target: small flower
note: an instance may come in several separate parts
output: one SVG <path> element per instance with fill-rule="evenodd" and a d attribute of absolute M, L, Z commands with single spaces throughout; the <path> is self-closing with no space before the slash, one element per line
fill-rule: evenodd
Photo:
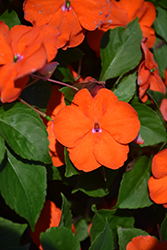
<path fill-rule="evenodd" d="M 155 155 L 154 156 L 152 162 L 152 172 L 153 176 L 149 179 L 148 184 L 150 198 L 156 203 L 159 204 L 163 204 L 164 207 L 167 207 L 167 149 L 164 149 Z"/>
<path fill-rule="evenodd" d="M 157 239 L 152 236 L 148 235 L 149 236 L 138 236 L 133 238 L 132 241 L 129 242 L 126 247 L 126 250 L 163 250 L 167 249 L 167 241 L 162 243 L 159 243 Z"/>
<path fill-rule="evenodd" d="M 11 102 L 17 99 L 21 93 L 29 79 L 29 74 L 34 72 L 43 67 L 45 63 L 51 61 L 55 56 L 57 52 L 56 42 L 59 32 L 53 27 L 48 25 L 46 29 L 46 25 L 39 27 L 37 26 L 31 27 L 20 25 L 13 26 L 10 31 L 8 27 L 3 21 L 0 21 L 0 66 L 0 76 L 1 74 L 0 83 L 0 96 L 2 102 Z"/>
<path fill-rule="evenodd" d="M 61 0 L 57 1 L 53 0 L 48 1 L 46 0 L 37 0 L 39 1 L 31 0 L 26 0 L 23 7 L 25 14 L 25 19 L 32 23 L 36 23 L 37 25 L 50 24 L 57 28 L 60 32 L 59 41 L 59 48 L 75 47 L 81 43 L 84 39 L 86 30 L 94 30 L 104 21 L 105 21 L 109 14 L 110 8 L 110 1 L 104 0 L 86 0 L 82 1 L 74 0 Z"/>
<path fill-rule="evenodd" d="M 112 169 L 117 169 L 123 165 L 127 158 L 129 150 L 128 144 L 136 138 L 140 128 L 140 123 L 136 112 L 129 104 L 119 100 L 112 91 L 103 88 L 98 91 L 94 98 L 87 89 L 80 90 L 74 97 L 72 104 L 67 106 L 60 110 L 54 120 L 54 129 L 57 140 L 66 147 L 69 152 L 69 157 L 77 169 L 87 172 L 94 170 L 103 165 Z"/>
<path fill-rule="evenodd" d="M 111 4 L 111 12 L 107 20 L 100 25 L 96 30 L 92 32 L 88 32 L 87 39 L 88 42 L 91 48 L 96 51 L 99 52 L 100 48 L 100 41 L 103 35 L 107 30 L 112 29 L 119 26 L 123 26 L 126 27 L 128 23 L 135 19 L 137 17 L 139 18 L 139 22 L 141 29 L 143 33 L 143 37 L 147 37 L 148 41 L 149 47 L 152 47 L 155 41 L 155 33 L 153 29 L 151 27 L 156 17 L 156 12 L 155 7 L 151 2 L 147 2 L 143 0 L 139 0 L 135 1 L 131 0 L 119 0 L 121 1 L 114 0 L 110 0 Z"/>
<path fill-rule="evenodd" d="M 40 240 L 40 234 L 41 232 L 45 232 L 48 228 L 54 227 L 58 227 L 60 222 L 62 213 L 60 209 L 56 206 L 54 202 L 47 200 L 46 202 L 45 200 L 44 206 L 42 210 L 39 218 L 35 227 L 35 229 L 33 233 L 31 230 L 31 237 L 34 243 L 38 246 L 40 250 L 43 250 Z"/>
<path fill-rule="evenodd" d="M 142 49 L 144 54 L 144 59 L 139 66 L 138 72 L 138 76 L 137 80 L 139 87 L 139 96 L 142 101 L 142 102 L 146 102 L 148 98 L 146 91 L 148 89 L 161 92 L 165 94 L 166 93 L 166 89 L 165 85 L 160 76 L 158 66 L 154 59 L 153 55 L 149 49 L 148 46 L 147 39 L 142 39 L 141 44 Z"/>

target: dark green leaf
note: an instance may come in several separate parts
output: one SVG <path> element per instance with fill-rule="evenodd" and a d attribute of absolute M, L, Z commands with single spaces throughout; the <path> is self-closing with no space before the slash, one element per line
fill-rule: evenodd
<path fill-rule="evenodd" d="M 5 153 L 5 143 L 2 137 L 0 135 L 0 165 L 3 159 L 4 159 Z"/>
<path fill-rule="evenodd" d="M 76 235 L 79 241 L 80 242 L 85 240 L 88 236 L 88 225 L 85 219 L 81 219 L 75 223 L 75 225 Z"/>
<path fill-rule="evenodd" d="M 65 177 L 68 177 L 66 178 L 73 176 L 73 175 L 77 175 L 78 173 L 72 163 L 69 158 L 69 154 L 67 150 L 67 148 L 64 149 L 65 160 L 66 168 Z"/>
<path fill-rule="evenodd" d="M 167 227 L 167 214 L 161 225 L 160 230 L 160 234 L 162 238 L 162 241 L 167 241 L 167 229 L 166 231 Z"/>
<path fill-rule="evenodd" d="M 167 43 L 167 28 L 166 30 L 167 24 L 167 14 L 166 10 L 162 9 L 162 8 L 158 6 L 156 7 L 157 13 L 157 14 L 156 18 L 154 22 L 154 26 L 155 32 L 163 38 L 164 38 Z"/>
<path fill-rule="evenodd" d="M 92 244 L 90 248 L 88 249 L 91 250 L 112 250 L 114 249 L 113 245 L 113 241 L 112 232 L 110 228 L 110 226 L 107 220 L 106 221 L 105 227 L 103 231 L 95 240 Z"/>
<path fill-rule="evenodd" d="M 106 219 L 108 220 L 110 227 L 113 233 L 113 237 L 114 243 L 115 245 L 117 241 L 117 226 L 120 226 L 124 228 L 130 228 L 134 226 L 134 219 L 128 211 L 124 210 L 106 210 L 102 209 L 97 212 L 93 218 L 92 223 L 91 232 L 90 230 L 91 236 L 91 241 L 93 242 L 98 235 L 102 233 L 105 227 Z"/>
<path fill-rule="evenodd" d="M 6 219 L 2 218 L 0 218 L 0 249 L 2 250 L 6 250 L 10 248 L 8 247 L 18 247 L 20 243 L 20 239 L 23 233 L 27 227 L 27 224 L 20 224 L 14 223 Z"/>
<path fill-rule="evenodd" d="M 58 169 L 58 168 L 53 165 L 48 165 L 50 166 L 46 166 L 47 170 L 47 175 L 49 180 L 62 180 L 60 173 Z"/>
<path fill-rule="evenodd" d="M 164 72 L 167 67 L 167 56 L 166 58 L 167 45 L 164 41 L 164 40 L 159 39 L 161 38 L 156 38 L 156 43 L 154 44 L 153 51 L 154 56 L 155 60 L 158 64 L 158 66 L 161 77 L 164 77 Z"/>
<path fill-rule="evenodd" d="M 62 227 L 53 227 L 49 229 L 44 233 L 41 233 L 41 235 L 40 239 L 42 244 L 43 250 L 80 250 L 80 245 L 74 233 L 70 230 L 66 228 Z"/>
<path fill-rule="evenodd" d="M 150 160 L 145 156 L 141 156 L 130 171 L 124 173 L 123 177 L 119 191 L 118 200 L 116 207 L 134 209 L 147 207 L 151 205 L 152 205 L 152 203 L 149 197 L 148 190 L 148 181 L 151 175 L 151 164 Z"/>
<path fill-rule="evenodd" d="M 63 194 L 61 192 L 62 200 L 62 207 L 61 209 L 62 213 L 61 220 L 59 224 L 60 227 L 67 227 L 65 228 L 71 229 L 72 227 L 72 215 L 71 213 L 69 204 L 67 200 Z"/>
<path fill-rule="evenodd" d="M 142 235 L 145 236 L 150 235 L 147 232 L 143 231 L 140 229 L 132 228 L 134 229 L 128 228 L 124 228 L 118 227 L 118 235 L 119 241 L 118 241 L 120 248 L 120 250 L 126 250 L 126 247 L 128 243 L 132 240 L 132 238 Z"/>
<path fill-rule="evenodd" d="M 46 81 L 40 80 L 35 83 L 24 89 L 21 94 L 20 97 L 21 98 L 29 104 L 35 106 L 39 108 L 44 112 L 46 112 L 47 107 L 49 99 L 50 99 L 52 93 L 51 88 L 51 83 Z"/>
<path fill-rule="evenodd" d="M 81 173 L 78 177 L 77 184 L 72 192 L 73 193 L 77 192 L 79 190 L 92 197 L 102 197 L 106 196 L 109 192 L 109 191 L 106 185 L 107 184 L 105 180 L 102 172 L 101 169 L 99 169 L 86 173 Z"/>
<path fill-rule="evenodd" d="M 15 25 L 20 25 L 21 22 L 20 21 L 16 12 L 15 12 L 13 9 L 10 13 L 9 10 L 7 10 L 0 16 L 0 20 L 5 22 L 6 24 L 7 25 L 8 25 L 10 29 Z"/>
<path fill-rule="evenodd" d="M 102 38 L 101 45 L 101 50 L 102 68 L 101 79 L 102 81 L 119 76 L 127 72 L 137 66 L 141 58 L 141 50 L 140 45 L 142 38 L 142 33 L 137 19 L 134 20 L 127 25 L 127 28 L 121 27 L 117 27 L 106 32 Z"/>
<path fill-rule="evenodd" d="M 131 100 L 135 93 L 136 89 L 136 72 L 134 73 L 124 77 L 123 78 L 116 89 L 113 91 L 116 96 L 117 96 L 120 101 L 130 102 L 129 101 Z"/>
<path fill-rule="evenodd" d="M 65 100 L 66 105 L 70 105 L 74 97 L 74 91 L 69 87 L 64 87 L 60 89 L 60 93 L 61 92 L 64 94 Z"/>
<path fill-rule="evenodd" d="M 159 117 L 156 112 L 149 107 L 144 104 L 133 104 L 134 109 L 137 111 L 141 125 L 140 132 L 141 137 L 144 139 L 144 144 L 140 145 L 143 146 L 148 146 L 156 144 L 167 141 L 167 134 L 165 128 L 162 123 Z"/>
<path fill-rule="evenodd" d="M 0 174 L 0 187 L 1 193 L 5 201 L 10 207 L 12 209 L 22 217 L 26 219 L 29 223 L 32 229 L 33 230 L 38 219 L 44 203 L 46 194 L 46 170 L 43 166 L 24 163 L 16 158 L 7 150 L 7 162 L 3 160 L 3 165 L 1 165 Z"/>
<path fill-rule="evenodd" d="M 46 128 L 38 114 L 33 110 L 27 106 L 21 103 L 17 103 L 13 104 L 7 104 L 0 108 L 0 133 L 4 139 L 13 150 L 17 154 L 26 159 L 44 162 L 47 163 L 51 163 L 51 159 L 49 153 L 49 148 L 48 146 L 49 142 L 47 136 Z"/>

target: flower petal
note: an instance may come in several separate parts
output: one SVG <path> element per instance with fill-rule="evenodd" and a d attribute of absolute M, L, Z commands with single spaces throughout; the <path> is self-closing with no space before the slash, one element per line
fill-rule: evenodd
<path fill-rule="evenodd" d="M 57 140 L 62 144 L 67 147 L 72 147 L 76 146 L 79 142 L 81 138 L 82 140 L 86 134 L 92 129 L 94 125 L 93 121 L 85 116 L 78 107 L 74 106 L 66 106 L 60 110 L 54 120 L 54 125 L 53 129 L 54 129 Z"/>
<path fill-rule="evenodd" d="M 95 135 L 91 131 L 84 136 L 74 148 L 67 148 L 69 152 L 69 156 L 71 160 L 77 169 L 80 170 L 87 172 L 93 171 L 94 170 L 100 167 L 101 165 L 96 159 L 94 154 L 93 153 L 93 146 L 94 140 Z"/>
<path fill-rule="evenodd" d="M 114 140 L 110 134 L 104 130 L 102 128 L 102 132 L 95 133 L 96 137 L 96 139 L 93 146 L 93 152 L 95 156 L 96 159 L 100 164 L 112 169 L 117 169 L 123 166 L 124 163 L 127 159 L 128 154 L 129 150 L 129 146 L 120 144 Z"/>
<path fill-rule="evenodd" d="M 11 62 L 13 58 L 13 53 L 10 46 L 11 39 L 9 29 L 7 25 L 2 21 L 0 21 L 0 65 L 1 65 Z"/>
<path fill-rule="evenodd" d="M 160 110 L 165 121 L 167 122 L 167 98 L 164 98 L 161 103 L 160 108 Z"/>
<path fill-rule="evenodd" d="M 164 149 L 155 155 L 154 156 L 152 162 L 152 172 L 155 178 L 161 178 L 167 176 L 167 149 Z"/>
<path fill-rule="evenodd" d="M 153 177 L 150 178 L 148 182 L 149 193 L 150 197 L 155 203 L 160 204 L 167 203 L 167 176 L 163 177 L 159 179 L 156 179 Z"/>
<path fill-rule="evenodd" d="M 100 120 L 100 125 L 101 129 L 107 131 L 117 142 L 125 144 L 129 143 L 134 140 L 137 136 L 140 129 L 140 121 L 139 123 L 137 112 L 133 109 L 131 105 L 122 101 L 112 103 L 108 108 L 107 112 L 105 114 Z"/>
<path fill-rule="evenodd" d="M 133 238 L 132 241 L 130 241 L 126 247 L 126 250 L 149 250 L 153 249 L 157 242 L 158 244 L 158 241 L 152 236 L 148 235 L 149 236 L 138 236 Z"/>

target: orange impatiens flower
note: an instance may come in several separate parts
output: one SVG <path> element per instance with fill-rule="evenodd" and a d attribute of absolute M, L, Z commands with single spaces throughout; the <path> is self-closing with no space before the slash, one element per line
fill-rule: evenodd
<path fill-rule="evenodd" d="M 166 122 L 167 122 L 167 98 L 164 98 L 161 103 L 160 106 L 160 110 L 163 117 Z"/>
<path fill-rule="evenodd" d="M 46 62 L 53 60 L 57 52 L 57 48 L 56 43 L 58 37 L 58 33 L 57 29 L 52 26 L 46 26 L 44 25 L 40 27 L 37 26 L 31 27 L 20 25 L 13 26 L 10 31 L 8 27 L 4 22 L 0 21 L 0 76 L 1 74 L 0 83 L 0 96 L 2 102 L 11 102 L 17 99 L 21 92 L 25 86 L 29 79 L 28 74 L 32 73 L 40 69 L 44 66 Z"/>
<path fill-rule="evenodd" d="M 111 12 L 107 20 L 99 26 L 96 30 L 92 32 L 88 32 L 87 39 L 89 44 L 92 49 L 98 52 L 100 49 L 100 41 L 103 35 L 107 30 L 112 29 L 119 26 L 123 26 L 126 27 L 128 23 L 135 19 L 137 17 L 138 17 L 140 26 L 143 33 L 143 37 L 147 37 L 148 39 L 149 47 L 152 47 L 155 41 L 155 33 L 153 29 L 151 27 L 156 17 L 156 13 L 155 6 L 150 2 L 146 2 L 143 0 L 119 0 L 121 1 L 114 0 L 110 0 L 111 4 Z"/>
<path fill-rule="evenodd" d="M 64 158 L 64 146 L 57 141 L 55 135 L 53 128 L 53 121 L 49 121 L 48 120 L 46 124 L 47 128 L 49 144 L 49 150 L 52 160 L 54 166 L 57 167 L 61 166 L 65 163 Z M 55 116 L 57 115 L 58 111 L 64 107 L 65 107 L 64 96 L 59 90 L 59 87 L 55 85 L 52 85 L 52 94 L 50 100 L 49 100 L 46 113 L 47 113 L 47 115 L 51 116 L 52 120 L 54 120 Z"/>
<path fill-rule="evenodd" d="M 132 241 L 129 242 L 126 247 L 126 250 L 163 250 L 167 249 L 167 241 L 162 243 L 158 242 L 158 240 L 152 236 L 148 235 L 149 236 L 138 236 L 133 238 Z"/>
<path fill-rule="evenodd" d="M 144 59 L 139 66 L 138 73 L 138 77 L 137 81 L 139 86 L 139 98 L 143 101 L 141 102 L 146 102 L 148 98 L 147 94 L 146 92 L 148 88 L 151 90 L 161 92 L 165 94 L 166 93 L 166 89 L 165 85 L 160 76 L 158 66 L 154 59 L 154 57 L 150 50 L 149 51 L 147 39 L 143 39 L 141 43 L 141 45 L 144 55 Z"/>
<path fill-rule="evenodd" d="M 45 232 L 48 228 L 54 227 L 58 227 L 60 222 L 62 213 L 60 209 L 56 206 L 54 202 L 47 200 L 44 204 L 44 206 L 42 210 L 39 218 L 35 227 L 35 231 L 33 233 L 31 230 L 31 237 L 33 241 L 40 250 L 43 250 L 40 240 L 40 234 L 41 232 Z"/>
<path fill-rule="evenodd" d="M 164 149 L 158 153 L 153 157 L 152 164 L 152 172 L 153 176 L 149 179 L 148 184 L 150 198 L 156 203 L 159 204 L 163 204 L 164 207 L 167 207 L 167 149 Z"/>
<path fill-rule="evenodd" d="M 23 7 L 25 14 L 25 19 L 30 22 L 37 25 L 50 24 L 57 28 L 60 32 L 59 41 L 59 48 L 74 47 L 80 44 L 84 39 L 86 30 L 95 30 L 101 23 L 105 21 L 109 14 L 110 8 L 110 0 L 99 0 L 101 1 L 93 0 L 86 0 L 82 1 L 74 0 L 58 0 L 60 1 L 52 0 L 37 0 L 39 1 L 31 0 L 26 0 Z"/>
<path fill-rule="evenodd" d="M 106 88 L 103 88 L 98 91 L 94 98 L 87 89 L 80 90 L 74 97 L 72 104 L 60 110 L 54 120 L 54 129 L 57 140 L 66 147 L 69 152 L 69 157 L 77 169 L 82 170 L 86 172 L 94 170 L 98 168 L 102 165 L 112 169 L 117 169 L 123 165 L 127 158 L 129 150 L 128 144 L 136 138 L 140 128 L 140 123 L 136 111 L 127 103 L 118 100 L 114 93 Z"/>

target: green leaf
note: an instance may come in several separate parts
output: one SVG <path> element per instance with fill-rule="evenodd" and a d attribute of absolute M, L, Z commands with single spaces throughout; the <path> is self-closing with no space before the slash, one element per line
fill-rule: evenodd
<path fill-rule="evenodd" d="M 110 228 L 110 226 L 107 220 L 106 221 L 105 227 L 103 231 L 95 240 L 92 244 L 90 248 L 88 249 L 91 250 L 112 250 L 114 249 L 113 245 L 113 241 L 112 232 Z"/>
<path fill-rule="evenodd" d="M 14 25 L 20 25 L 21 23 L 16 12 L 13 10 L 10 12 L 9 12 L 8 8 L 0 17 L 0 20 L 5 22 L 7 26 L 11 29 Z"/>
<path fill-rule="evenodd" d="M 37 82 L 24 89 L 21 94 L 20 97 L 21 98 L 29 104 L 37 107 L 41 109 L 39 110 L 42 110 L 42 112 L 46 112 L 47 107 L 49 99 L 50 99 L 52 92 L 51 87 L 51 83 L 46 81 L 40 80 L 37 81 Z"/>
<path fill-rule="evenodd" d="M 156 19 L 155 19 L 153 27 L 154 27 L 155 32 L 163 38 L 164 38 L 167 43 L 167 28 L 166 30 L 167 24 L 167 14 L 166 10 L 162 9 L 161 7 L 157 6 L 156 8 L 157 14 Z"/>
<path fill-rule="evenodd" d="M 145 156 L 141 156 L 138 160 L 134 165 L 132 169 L 128 172 L 125 172 L 120 186 L 118 198 L 118 203 L 117 201 L 116 207 L 122 208 L 123 209 L 127 208 L 132 209 L 142 208 L 150 206 L 153 204 L 150 199 L 149 197 L 148 190 L 148 181 L 151 175 L 151 164 L 150 159 Z"/>
<path fill-rule="evenodd" d="M 0 135 L 0 165 L 3 159 L 4 159 L 5 153 L 5 143 L 2 137 Z"/>
<path fill-rule="evenodd" d="M 40 161 L 46 163 L 51 163 L 51 159 L 49 153 L 49 148 L 48 146 L 49 142 L 47 136 L 46 128 L 38 114 L 33 110 L 27 106 L 21 103 L 17 103 L 13 104 L 7 104 L 0 108 L 0 133 L 9 146 L 13 149 L 15 153 L 19 155 L 23 158 L 30 160 Z"/>
<path fill-rule="evenodd" d="M 76 235 L 79 241 L 80 242 L 85 240 L 88 236 L 88 225 L 85 219 L 81 219 L 75 223 L 75 225 Z"/>
<path fill-rule="evenodd" d="M 163 241 L 167 241 L 167 229 L 166 231 L 167 227 L 167 214 L 163 221 L 160 228 L 160 233 L 162 240 Z"/>
<path fill-rule="evenodd" d="M 135 237 L 142 235 L 145 236 L 150 235 L 147 232 L 143 231 L 140 229 L 132 228 L 134 229 L 128 228 L 124 228 L 118 227 L 118 240 L 119 238 L 118 242 L 120 247 L 120 250 L 126 250 L 126 247 L 129 242 Z"/>
<path fill-rule="evenodd" d="M 63 93 L 65 98 L 65 101 L 66 105 L 70 105 L 74 97 L 74 90 L 73 90 L 69 87 L 64 87 L 59 90 L 59 91 Z"/>
<path fill-rule="evenodd" d="M 99 169 L 86 173 L 82 173 L 78 176 L 77 183 L 75 187 L 72 192 L 73 193 L 75 193 L 80 190 L 89 196 L 94 197 L 102 197 L 106 196 L 109 192 L 109 191 L 106 184 L 107 184 L 105 180 L 102 172 L 101 169 Z"/>
<path fill-rule="evenodd" d="M 6 250 L 10 247 L 18 247 L 20 243 L 20 239 L 23 233 L 27 227 L 27 224 L 22 224 L 14 223 L 6 219 L 2 218 L 0 218 L 0 249 L 3 250 L 7 249 Z"/>
<path fill-rule="evenodd" d="M 144 104 L 134 103 L 132 105 L 137 112 L 139 117 L 140 123 L 141 123 L 140 132 L 139 132 L 141 136 L 144 140 L 144 144 L 141 145 L 141 147 L 153 145 L 163 142 L 166 142 L 167 140 L 167 134 L 165 128 L 162 123 L 159 117 L 156 112 L 149 107 Z"/>
<path fill-rule="evenodd" d="M 124 228 L 130 228 L 134 226 L 134 219 L 129 212 L 130 211 L 122 210 L 115 210 L 117 209 L 111 210 L 106 210 L 102 209 L 97 212 L 93 218 L 92 222 L 92 226 L 90 231 L 91 235 L 91 241 L 93 242 L 96 238 L 96 237 L 102 233 L 105 227 L 106 222 L 106 218 L 108 220 L 110 227 L 113 233 L 113 240 L 115 245 L 117 241 L 117 226 L 120 226 Z"/>
<path fill-rule="evenodd" d="M 154 56 L 155 60 L 158 64 L 158 66 L 161 77 L 164 77 L 164 72 L 167 67 L 167 56 L 166 58 L 167 45 L 164 41 L 164 40 L 159 39 L 161 38 L 156 38 L 156 43 L 154 44 L 153 51 Z"/>
<path fill-rule="evenodd" d="M 129 101 L 131 100 L 135 93 L 136 89 L 136 71 L 135 73 L 127 75 L 128 76 L 123 77 L 123 78 L 116 89 L 113 91 L 116 96 L 117 96 L 120 101 L 130 102 Z"/>
<path fill-rule="evenodd" d="M 61 182 L 62 178 L 59 171 L 57 167 L 56 167 L 52 164 L 53 165 L 46 166 L 47 170 L 47 175 L 49 180 L 60 180 Z"/>
<path fill-rule="evenodd" d="M 141 58 L 141 50 L 140 45 L 142 38 L 142 33 L 137 18 L 134 21 L 130 22 L 127 26 L 127 28 L 122 27 L 117 27 L 106 32 L 102 38 L 101 43 L 101 51 L 102 67 L 101 80 L 104 81 L 108 79 L 116 77 L 121 75 L 136 67 L 138 64 Z"/>
<path fill-rule="evenodd" d="M 33 230 L 38 219 L 44 203 L 46 194 L 46 170 L 43 166 L 25 163 L 18 159 L 7 150 L 7 161 L 3 161 L 3 163 L 0 167 L 0 187 L 1 193 L 7 205 L 22 217 L 26 219 L 29 223 L 32 229 Z"/>
<path fill-rule="evenodd" d="M 80 245 L 74 233 L 70 230 L 66 228 L 62 227 L 53 227 L 49 229 L 44 233 L 41 233 L 41 235 L 40 239 L 42 244 L 43 250 L 80 250 Z"/>
<path fill-rule="evenodd" d="M 62 205 L 61 212 L 62 210 L 61 220 L 59 224 L 59 227 L 65 227 L 69 229 L 73 228 L 72 227 L 72 215 L 70 209 L 69 203 L 68 202 L 64 195 L 61 192 L 62 200 Z"/>
<path fill-rule="evenodd" d="M 77 175 L 78 173 L 72 163 L 69 157 L 69 154 L 66 147 L 64 149 L 65 160 L 66 168 L 65 177 L 68 177 L 66 178 L 73 176 L 73 175 Z"/>

